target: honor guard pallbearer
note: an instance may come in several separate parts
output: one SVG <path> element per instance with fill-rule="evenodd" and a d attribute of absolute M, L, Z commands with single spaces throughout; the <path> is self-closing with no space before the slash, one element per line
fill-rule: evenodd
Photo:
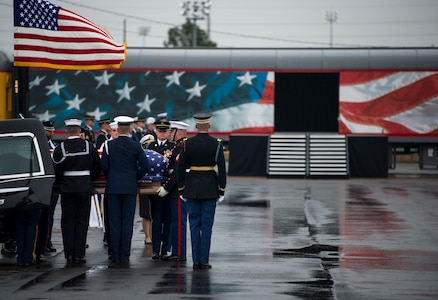
<path fill-rule="evenodd" d="M 198 134 L 190 138 L 188 138 L 181 152 L 177 167 L 178 189 L 181 197 L 187 201 L 191 239 L 193 265 L 193 269 L 210 269 L 209 257 L 210 251 L 212 231 L 214 220 L 216 204 L 223 200 L 226 183 L 226 169 L 222 141 L 211 137 L 208 133 L 210 126 L 211 113 L 198 113 L 194 115 Z M 214 167 L 217 166 L 217 173 Z"/>
<path fill-rule="evenodd" d="M 111 123 L 110 119 L 101 119 L 103 120 L 99 120 L 98 122 L 100 129 L 99 135 L 96 138 L 96 148 L 99 149 L 100 149 L 102 145 L 106 140 L 110 139 L 111 135 L 111 130 L 110 123 Z"/>
<path fill-rule="evenodd" d="M 170 199 L 168 195 L 161 197 L 157 195 L 150 195 L 149 199 L 150 199 L 152 219 L 152 259 L 156 260 L 160 258 L 164 260 L 168 259 L 168 252 L 170 249 L 169 241 L 170 223 L 170 216 L 171 212 L 170 207 Z M 159 120 L 155 122 L 157 139 L 149 145 L 147 149 L 155 151 L 168 158 L 170 157 L 174 144 L 168 140 L 170 124 L 167 120 Z"/>
<path fill-rule="evenodd" d="M 187 203 L 179 197 L 177 182 L 177 174 L 176 169 L 179 161 L 180 153 L 184 149 L 184 144 L 187 138 L 187 131 L 189 124 L 179 121 L 170 121 L 171 140 L 176 142 L 169 159 L 168 170 L 168 177 L 166 181 L 163 185 L 157 192 L 160 197 L 163 197 L 169 194 L 170 196 L 171 217 L 170 226 L 170 234 L 169 239 L 171 247 L 171 253 L 170 260 L 182 261 L 186 261 L 186 246 L 187 224 Z"/>
<path fill-rule="evenodd" d="M 41 214 L 38 226 L 37 239 L 35 246 L 35 253 L 37 262 L 45 260 L 44 256 L 46 255 L 46 252 L 56 252 L 56 248 L 54 248 L 51 239 L 51 234 L 53 226 L 54 217 L 54 213 L 58 199 L 59 195 L 55 194 L 52 194 L 51 199 L 50 206 L 45 208 L 41 208 Z M 42 122 L 47 138 L 49 147 L 52 154 L 57 145 L 59 144 L 51 139 L 53 139 L 55 129 L 54 125 L 54 121 L 49 120 Z"/>
<path fill-rule="evenodd" d="M 80 138 L 81 124 L 81 120 L 75 119 L 69 119 L 64 121 L 66 122 L 68 139 L 55 148 L 53 155 L 53 159 L 55 168 L 56 182 L 59 183 L 61 191 L 61 225 L 64 248 L 64 254 L 68 263 L 85 263 L 85 250 L 91 203 L 92 181 L 96 179 L 100 173 L 100 164 L 98 152 L 89 141 Z"/>
<path fill-rule="evenodd" d="M 93 128 L 95 124 L 95 120 L 93 116 L 87 115 L 86 115 L 84 119 L 85 119 L 85 126 L 84 131 L 85 139 L 92 143 L 95 147 L 96 142 L 93 130 Z"/>
<path fill-rule="evenodd" d="M 111 257 L 114 263 L 128 263 L 131 251 L 131 243 L 133 232 L 133 226 L 136 204 L 136 198 L 138 186 L 138 180 L 143 177 L 149 167 L 149 164 L 139 143 L 134 141 L 131 137 L 131 125 L 134 121 L 133 118 L 126 116 L 120 116 L 113 119 L 118 123 L 119 136 L 112 140 L 105 142 L 103 149 L 101 164 L 102 169 L 107 181 L 105 192 L 105 196 L 108 203 L 109 232 L 112 252 Z"/>

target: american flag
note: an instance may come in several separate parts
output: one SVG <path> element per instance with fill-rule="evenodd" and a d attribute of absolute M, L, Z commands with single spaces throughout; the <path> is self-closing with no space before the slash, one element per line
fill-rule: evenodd
<path fill-rule="evenodd" d="M 110 68 L 108 67 L 118 68 L 125 59 L 125 44 L 117 44 L 106 30 L 80 15 L 44 0 L 14 0 L 14 66 L 32 66 L 62 69 L 85 70 Z"/>
<path fill-rule="evenodd" d="M 381 71 L 346 71 L 340 73 L 340 100 L 339 104 L 340 114 L 340 122 L 339 131 L 343 134 L 355 133 L 366 134 L 409 135 L 438 135 L 438 72 L 413 72 Z"/>
<path fill-rule="evenodd" d="M 83 119 L 85 115 L 92 115 L 97 120 L 124 115 L 143 117 L 155 116 L 165 112 L 169 119 L 184 121 L 190 125 L 189 131 L 196 131 L 193 114 L 200 111 L 212 112 L 211 132 L 229 133 L 234 132 L 269 133 L 273 132 L 274 120 L 274 72 L 194 72 L 184 71 L 164 72 L 160 71 L 146 72 L 126 70 L 84 71 L 62 71 L 29 69 L 29 107 L 31 115 L 43 121 L 54 119 L 56 130 L 64 129 L 63 121 L 68 118 L 76 118 Z"/>

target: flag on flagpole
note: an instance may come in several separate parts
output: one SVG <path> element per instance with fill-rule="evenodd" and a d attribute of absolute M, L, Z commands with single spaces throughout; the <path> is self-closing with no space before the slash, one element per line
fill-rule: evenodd
<path fill-rule="evenodd" d="M 14 0 L 14 66 L 44 67 L 58 69 L 86 70 L 110 68 L 119 68 L 126 58 L 126 44 L 117 44 L 110 35 L 108 31 L 84 17 L 45 0 Z"/>

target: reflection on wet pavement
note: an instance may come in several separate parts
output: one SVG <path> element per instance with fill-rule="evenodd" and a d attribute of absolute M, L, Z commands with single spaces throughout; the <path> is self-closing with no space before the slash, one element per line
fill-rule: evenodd
<path fill-rule="evenodd" d="M 211 258 L 212 270 L 192 270 L 190 246 L 188 246 L 188 262 L 151 261 L 151 245 L 144 245 L 140 219 L 136 219 L 134 226 L 133 248 L 129 265 L 114 265 L 107 258 L 106 249 L 102 244 L 102 228 L 90 228 L 88 237 L 87 264 L 80 266 L 66 266 L 62 251 L 50 255 L 47 261 L 29 268 L 15 267 L 13 257 L 0 256 L 0 273 L 1 297 L 28 299 L 37 297 L 41 299 L 142 299 L 152 296 L 156 299 L 185 299 L 190 298 L 219 299 L 438 299 L 438 187 L 435 179 L 419 180 L 412 179 L 358 180 L 309 180 L 246 178 L 230 178 L 225 201 L 218 206 L 213 231 Z M 58 214 L 55 245 L 58 249 L 62 248 Z"/>

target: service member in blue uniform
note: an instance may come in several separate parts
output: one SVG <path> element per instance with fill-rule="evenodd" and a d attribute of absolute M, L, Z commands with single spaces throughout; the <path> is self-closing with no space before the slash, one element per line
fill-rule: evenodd
<path fill-rule="evenodd" d="M 176 169 L 182 149 L 187 138 L 187 131 L 189 124 L 179 121 L 170 121 L 170 132 L 171 140 L 176 142 L 169 159 L 168 170 L 168 177 L 166 181 L 157 192 L 160 197 L 163 197 L 169 194 L 170 198 L 171 215 L 169 240 L 171 248 L 171 255 L 168 260 L 186 261 L 186 247 L 187 225 L 187 203 L 180 198 L 178 191 Z"/>
<path fill-rule="evenodd" d="M 100 173 L 100 159 L 97 151 L 89 141 L 80 138 L 81 124 L 81 120 L 75 119 L 69 119 L 64 121 L 67 127 L 67 131 L 68 139 L 55 148 L 53 154 L 53 158 L 55 170 L 56 180 L 60 185 L 61 193 L 61 225 L 64 249 L 64 254 L 68 263 L 85 263 L 85 251 L 91 203 L 92 181 L 96 179 Z"/>
<path fill-rule="evenodd" d="M 211 113 L 198 113 L 194 115 L 198 134 L 190 138 L 188 138 L 181 152 L 177 168 L 178 189 L 182 198 L 187 200 L 191 239 L 193 265 L 193 269 L 211 269 L 209 261 L 212 231 L 216 207 L 216 203 L 223 200 L 226 184 L 226 169 L 222 141 L 211 137 L 208 133 L 210 126 Z M 214 167 L 217 166 L 217 174 Z M 185 169 L 189 169 L 188 173 Z"/>
<path fill-rule="evenodd" d="M 51 234 L 53 225 L 54 217 L 54 213 L 59 196 L 58 194 L 52 194 L 50 206 L 45 208 L 41 208 L 41 214 L 38 226 L 37 239 L 35 246 L 35 253 L 37 262 L 44 261 L 45 259 L 46 251 L 52 252 L 56 252 L 56 248 L 54 248 L 51 239 Z M 58 143 L 52 140 L 54 135 L 55 128 L 54 125 L 54 121 L 51 120 L 42 122 L 47 138 L 49 147 L 52 154 L 54 149 L 58 146 Z"/>
<path fill-rule="evenodd" d="M 119 134 L 118 138 L 108 141 L 104 144 L 101 162 L 101 166 L 107 180 L 105 191 L 105 196 L 108 203 L 108 214 L 110 230 L 110 239 L 112 252 L 111 257 L 113 262 L 118 263 L 128 263 L 131 250 L 131 243 L 133 232 L 133 225 L 136 206 L 136 199 L 138 184 L 138 180 L 143 177 L 150 166 L 140 144 L 131 139 L 131 125 L 134 121 L 133 118 L 126 116 L 120 116 L 113 119 L 118 123 L 118 128 Z"/>
<path fill-rule="evenodd" d="M 170 199 L 168 195 L 161 197 L 157 195 L 150 195 L 150 199 L 152 220 L 152 259 L 156 260 L 160 258 L 164 260 L 168 259 L 168 251 L 170 248 L 169 242 L 170 222 L 170 217 L 171 213 L 170 206 Z M 155 122 L 157 139 L 153 143 L 149 144 L 148 149 L 155 151 L 168 158 L 170 157 L 172 148 L 176 145 L 168 140 L 170 124 L 167 120 L 160 120 Z"/>

